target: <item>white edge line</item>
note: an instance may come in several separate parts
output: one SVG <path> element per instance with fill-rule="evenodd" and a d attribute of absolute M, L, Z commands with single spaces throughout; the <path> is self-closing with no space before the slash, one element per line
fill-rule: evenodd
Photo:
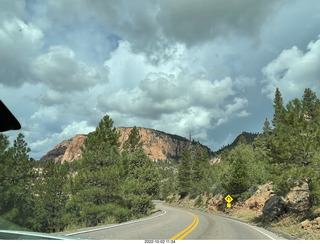
<path fill-rule="evenodd" d="M 266 236 L 272 240 L 277 240 L 275 239 L 269 235 L 258 229 L 246 223 L 239 221 L 229 218 L 229 219 L 239 223 L 241 223 L 250 227 Z"/>
<path fill-rule="evenodd" d="M 132 224 L 149 220 L 160 217 L 166 214 L 166 212 L 164 209 L 161 214 L 153 217 L 141 219 L 129 222 L 127 222 L 120 224 L 104 227 L 102 227 L 94 229 L 86 230 L 73 233 L 66 234 L 65 236 L 71 236 L 81 234 L 92 232 L 108 229 L 122 226 Z"/>

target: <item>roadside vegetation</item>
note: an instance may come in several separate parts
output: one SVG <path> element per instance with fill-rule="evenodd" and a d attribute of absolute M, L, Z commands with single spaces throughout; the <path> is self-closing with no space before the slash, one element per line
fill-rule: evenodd
<path fill-rule="evenodd" d="M 95 131 L 89 134 L 84 143 L 82 159 L 67 163 L 49 161 L 44 163 L 31 159 L 28 154 L 30 150 L 25 142 L 23 134 L 19 134 L 12 147 L 9 147 L 8 137 L 0 133 L 0 168 L 1 172 L 0 179 L 0 218 L 6 220 L 19 226 L 30 230 L 42 232 L 55 232 L 105 224 L 116 223 L 138 218 L 149 214 L 155 208 L 151 200 L 159 198 L 160 188 L 160 175 L 155 164 L 147 156 L 139 143 L 140 138 L 138 130 L 134 127 L 125 144 L 123 152 L 119 152 L 119 134 L 113 126 L 113 121 L 106 115 L 100 122 Z M 7 224 L 3 224 L 0 229 L 6 229 Z M 0 223 L 9 223 L 4 220 Z"/>
<path fill-rule="evenodd" d="M 271 123 L 266 119 L 262 129 L 262 133 L 255 137 L 254 141 L 249 145 L 244 136 L 240 137 L 236 145 L 232 150 L 226 149 L 222 150 L 220 155 L 221 161 L 213 166 L 209 166 L 209 159 L 199 147 L 193 158 L 189 149 L 185 147 L 179 166 L 179 170 L 177 178 L 177 192 L 182 198 L 188 195 L 190 198 L 203 194 L 209 191 L 214 194 L 232 195 L 235 201 L 240 200 L 244 200 L 252 195 L 259 185 L 272 181 L 274 186 L 275 193 L 280 196 L 284 196 L 293 187 L 307 183 L 310 190 L 311 207 L 315 207 L 320 206 L 320 118 L 320 101 L 310 89 L 305 89 L 302 100 L 295 99 L 284 105 L 280 91 L 277 88 L 273 104 L 274 110 L 274 115 Z"/>
<path fill-rule="evenodd" d="M 178 199 L 191 199 L 195 206 L 208 206 L 209 196 L 222 195 L 231 195 L 234 200 L 232 204 L 246 200 L 254 194 L 258 187 L 271 181 L 274 193 L 279 196 L 284 196 L 294 187 L 308 184 L 310 205 L 308 211 L 309 216 L 320 207 L 320 101 L 314 92 L 306 88 L 301 99 L 296 98 L 284 105 L 280 90 L 276 90 L 273 103 L 274 113 L 272 121 L 265 120 L 261 133 L 247 140 L 245 136 L 240 136 L 235 144 L 219 151 L 220 162 L 214 164 L 210 155 L 198 145 L 194 149 L 191 145 L 185 147 L 179 160 L 152 162 L 143 150 L 138 131 L 134 126 L 128 139 L 124 144 L 123 151 L 119 150 L 119 135 L 114 128 L 112 119 L 106 115 L 100 122 L 95 131 L 89 134 L 84 143 L 82 159 L 67 163 L 49 161 L 45 163 L 31 159 L 28 155 L 30 151 L 21 132 L 10 147 L 8 137 L 4 134 L 0 134 L 0 200 L 0 217 L 31 230 L 45 232 L 53 232 L 126 221 L 150 214 L 154 207 L 152 199 L 163 199 L 170 203 Z M 298 226 L 294 219 L 284 222 L 277 222 L 279 226 Z"/>
<path fill-rule="evenodd" d="M 308 218 L 316 218 L 315 210 L 319 211 L 320 203 L 320 101 L 312 90 L 307 87 L 300 100 L 296 98 L 284 105 L 280 90 L 276 90 L 273 103 L 274 113 L 272 121 L 265 120 L 261 134 L 255 137 L 252 143 L 247 143 L 244 136 L 239 137 L 237 144 L 229 151 L 230 146 L 220 150 L 220 162 L 208 168 L 207 167 L 209 161 L 203 162 L 191 158 L 190 151 L 186 148 L 180 161 L 177 186 L 177 191 L 168 198 L 168 202 L 180 199 L 187 197 L 195 200 L 197 195 L 204 197 L 209 191 L 213 196 L 218 195 L 225 196 L 229 194 L 234 198 L 233 204 L 238 201 L 243 202 L 254 194 L 260 185 L 271 182 L 274 194 L 283 198 L 292 188 L 306 184 L 308 185 L 309 205 L 305 215 L 297 216 L 284 216 L 271 221 L 270 225 L 301 238 L 311 238 L 320 237 L 319 233 L 315 232 L 311 235 L 301 228 L 300 222 Z M 202 175 L 206 181 L 201 181 L 201 177 L 196 180 L 195 175 L 199 175 L 197 168 L 203 167 Z M 253 215 L 250 221 L 259 221 L 258 215 Z M 196 199 L 196 203 L 201 201 Z"/>

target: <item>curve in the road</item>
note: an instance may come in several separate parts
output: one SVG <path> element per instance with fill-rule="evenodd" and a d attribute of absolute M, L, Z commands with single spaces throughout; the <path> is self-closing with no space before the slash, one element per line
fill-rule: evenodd
<path fill-rule="evenodd" d="M 199 220 L 198 216 L 197 216 L 194 214 L 190 212 L 186 212 L 189 214 L 193 216 L 194 218 L 192 223 L 185 229 L 170 239 L 171 240 L 181 240 L 183 239 L 190 233 L 195 229 L 198 224 Z"/>
<path fill-rule="evenodd" d="M 195 240 L 247 240 L 278 239 L 278 237 L 272 233 L 258 227 L 254 227 L 250 225 L 233 219 L 229 217 L 213 214 L 203 212 L 192 209 L 187 209 L 169 206 L 159 203 L 156 208 L 164 210 L 163 214 L 156 217 L 143 219 L 116 225 L 91 229 L 67 234 L 83 238 L 118 240 L 180 240 L 184 239 Z"/>

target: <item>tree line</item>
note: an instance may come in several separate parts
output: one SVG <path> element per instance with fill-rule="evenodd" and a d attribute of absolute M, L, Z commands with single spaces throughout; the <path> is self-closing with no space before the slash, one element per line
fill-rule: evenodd
<path fill-rule="evenodd" d="M 208 159 L 202 158 L 199 153 L 192 160 L 189 148 L 185 148 L 180 163 L 175 192 L 183 197 L 187 195 L 191 197 L 209 190 L 214 195 L 219 194 L 226 195 L 230 194 L 236 200 L 244 200 L 251 196 L 260 185 L 268 182 L 272 182 L 274 190 L 277 195 L 283 196 L 288 193 L 291 188 L 307 183 L 309 187 L 311 206 L 320 206 L 320 101 L 311 89 L 306 88 L 301 99 L 296 98 L 290 101 L 285 106 L 280 90 L 276 89 L 273 102 L 274 114 L 271 122 L 266 118 L 261 133 L 254 139 L 253 143 L 247 143 L 243 136 L 240 137 L 236 146 L 231 150 L 225 149 L 220 153 L 221 160 L 218 164 L 208 167 Z"/>
<path fill-rule="evenodd" d="M 275 193 L 283 196 L 293 187 L 307 182 L 312 206 L 320 206 L 320 101 L 311 89 L 306 88 L 301 99 L 293 99 L 285 105 L 280 91 L 276 89 L 273 105 L 274 111 L 272 121 L 265 120 L 261 133 L 254 139 L 253 143 L 249 143 L 241 135 L 235 148 L 221 151 L 219 163 L 210 166 L 210 157 L 198 144 L 194 151 L 191 146 L 185 147 L 179 162 L 152 162 L 143 150 L 137 128 L 133 128 L 121 152 L 119 142 L 120 134 L 114 129 L 112 120 L 108 115 L 102 119 L 94 132 L 90 133 L 84 142 L 82 159 L 67 163 L 49 161 L 45 163 L 34 160 L 28 156 L 30 151 L 21 132 L 14 141 L 13 146 L 9 144 L 8 136 L 0 134 L 0 217 L 34 231 L 51 232 L 125 221 L 149 214 L 153 208 L 152 199 L 160 198 L 165 199 L 172 194 L 193 198 L 209 193 L 214 194 L 231 195 L 235 201 L 244 200 L 251 196 L 261 184 L 272 182 Z"/>
<path fill-rule="evenodd" d="M 119 134 L 113 126 L 113 121 L 109 116 L 105 116 L 100 122 L 95 131 L 88 135 L 82 148 L 82 159 L 68 163 L 50 161 L 46 162 L 40 162 L 29 158 L 29 149 L 21 132 L 14 141 L 13 146 L 9 146 L 8 136 L 0 133 L 0 217 L 29 230 L 44 232 L 57 232 L 65 230 L 126 221 L 144 216 L 150 213 L 154 207 L 152 199 L 158 198 L 160 189 L 160 175 L 156 166 L 146 154 L 139 143 L 140 138 L 137 128 L 133 128 L 128 139 L 124 144 L 124 148 L 120 153 Z"/>

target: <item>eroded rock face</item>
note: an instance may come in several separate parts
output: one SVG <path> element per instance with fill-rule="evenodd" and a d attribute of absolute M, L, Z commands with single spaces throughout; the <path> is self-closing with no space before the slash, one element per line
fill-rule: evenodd
<path fill-rule="evenodd" d="M 172 158 L 177 158 L 181 157 L 183 148 L 189 145 L 190 143 L 187 139 L 176 135 L 169 134 L 151 129 L 137 127 L 138 130 L 141 137 L 140 141 L 146 154 L 153 160 L 164 160 Z M 66 140 L 59 144 L 54 147 L 54 148 L 41 158 L 42 161 L 46 161 L 52 159 L 56 161 L 65 161 L 70 162 L 76 159 L 80 159 L 82 154 L 81 147 L 87 135 L 76 135 L 75 137 L 69 140 Z M 128 138 L 131 132 L 132 127 L 128 128 L 120 127 L 116 129 L 120 134 L 119 142 L 121 143 L 120 150 L 122 150 L 123 144 Z M 202 148 L 211 154 L 211 150 L 207 147 L 202 145 Z M 191 146 L 193 151 L 195 151 L 196 144 L 194 142 Z"/>
<path fill-rule="evenodd" d="M 270 183 L 266 183 L 258 188 L 256 192 L 248 199 L 244 202 L 244 206 L 250 209 L 251 210 L 258 211 L 262 211 L 263 208 L 266 201 L 273 196 L 272 184 Z"/>
<path fill-rule="evenodd" d="M 307 183 L 305 183 L 300 186 L 295 187 L 288 193 L 284 199 L 287 204 L 288 211 L 289 211 L 298 215 L 302 216 L 306 214 L 310 207 L 309 196 L 309 188 Z"/>
<path fill-rule="evenodd" d="M 188 145 L 189 141 L 187 139 L 173 135 L 168 134 L 158 131 L 139 127 L 138 129 L 141 137 L 140 142 L 142 142 L 144 150 L 149 157 L 153 160 L 165 160 L 169 157 L 178 157 L 182 155 L 182 151 L 184 147 Z M 116 129 L 121 133 L 120 139 L 121 147 L 122 149 L 123 144 L 128 138 L 131 132 L 132 128 L 125 128 L 121 127 Z"/>
<path fill-rule="evenodd" d="M 275 195 L 265 202 L 262 212 L 263 212 L 263 219 L 271 221 L 282 215 L 286 213 L 290 214 L 294 214 L 298 217 L 302 219 L 306 216 L 310 208 L 309 195 L 309 188 L 307 183 L 305 183 L 300 186 L 297 186 L 291 189 L 289 193 L 284 197 L 280 197 Z"/>
<path fill-rule="evenodd" d="M 82 154 L 81 147 L 86 137 L 85 135 L 76 135 L 71 141 L 69 145 L 66 150 L 61 159 L 61 162 L 68 161 L 66 162 L 70 162 L 74 160 L 80 159 Z"/>
<path fill-rule="evenodd" d="M 222 195 L 217 195 L 215 196 L 209 200 L 208 205 L 208 209 L 214 211 L 223 211 L 224 207 L 223 208 L 224 203 L 224 199 Z"/>
<path fill-rule="evenodd" d="M 70 162 L 76 159 L 80 159 L 82 154 L 81 147 L 86 137 L 86 135 L 77 135 L 73 138 L 68 140 L 65 140 L 57 145 L 39 160 L 46 161 L 53 159 L 55 162 L 59 161 L 63 162 L 65 161 Z"/>

